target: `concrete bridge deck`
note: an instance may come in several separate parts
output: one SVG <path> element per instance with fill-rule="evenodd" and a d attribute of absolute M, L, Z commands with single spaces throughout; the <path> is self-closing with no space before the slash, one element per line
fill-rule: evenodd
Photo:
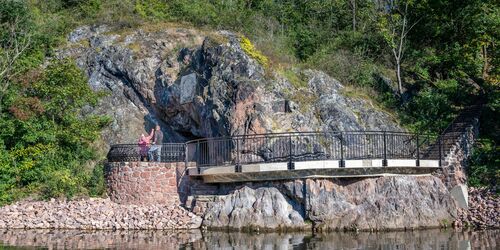
<path fill-rule="evenodd" d="M 383 159 L 374 159 L 372 160 L 345 160 L 345 167 L 340 167 L 340 161 L 336 160 L 311 161 L 299 162 L 294 162 L 294 169 L 290 169 L 287 162 L 271 163 L 245 164 L 240 166 L 232 165 L 213 167 L 188 167 L 188 174 L 193 177 L 201 177 L 205 183 L 224 183 L 254 181 L 262 181 L 309 178 L 348 178 L 371 177 L 394 175 L 427 175 L 439 169 L 439 160 L 420 160 L 418 167 L 416 161 L 411 159 L 387 159 L 387 166 L 382 166 Z"/>

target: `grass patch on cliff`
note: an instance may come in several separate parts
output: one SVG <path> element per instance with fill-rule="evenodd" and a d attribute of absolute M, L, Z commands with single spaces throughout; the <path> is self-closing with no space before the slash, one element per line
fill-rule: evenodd
<path fill-rule="evenodd" d="M 343 96 L 353 99 L 357 99 L 363 101 L 364 101 L 377 111 L 383 112 L 390 116 L 394 122 L 398 122 L 397 118 L 395 115 L 396 111 L 391 109 L 390 106 L 385 104 L 383 99 L 377 98 L 381 95 L 371 88 L 367 87 L 362 87 L 350 85 L 345 85 L 340 91 Z"/>
<path fill-rule="evenodd" d="M 355 99 L 360 99 L 364 100 L 369 99 L 371 94 L 375 94 L 369 89 L 360 87 L 358 87 L 347 85 L 343 85 L 344 87 L 340 89 L 341 94 L 347 97 Z"/>
<path fill-rule="evenodd" d="M 131 51 L 135 53 L 139 53 L 141 50 L 141 44 L 137 43 L 131 43 L 127 45 L 127 48 L 131 50 Z"/>
<path fill-rule="evenodd" d="M 217 33 L 212 32 L 208 32 L 206 35 L 207 38 L 209 43 L 216 46 L 226 44 L 230 41 L 229 40 L 227 37 Z"/>
<path fill-rule="evenodd" d="M 314 105 L 318 102 L 319 98 L 317 95 L 308 91 L 294 91 L 293 93 L 289 94 L 288 95 L 288 99 L 298 104 L 299 104 L 299 111 L 302 113 L 306 113 L 311 109 L 312 109 Z"/>
<path fill-rule="evenodd" d="M 297 89 L 306 88 L 308 86 L 306 77 L 303 75 L 299 69 L 286 68 L 278 71 L 292 84 L 293 87 Z"/>

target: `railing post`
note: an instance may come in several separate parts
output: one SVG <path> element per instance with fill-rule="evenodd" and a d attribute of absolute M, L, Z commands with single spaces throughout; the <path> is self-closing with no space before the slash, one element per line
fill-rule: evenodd
<path fill-rule="evenodd" d="M 189 175 L 188 162 L 188 144 L 186 143 L 184 143 L 184 152 L 185 156 L 184 154 L 185 166 L 185 171 L 187 175 Z"/>
<path fill-rule="evenodd" d="M 442 165 L 442 159 L 441 161 L 442 155 L 442 142 L 443 136 L 439 136 L 438 145 L 438 153 L 439 161 L 438 159 L 439 165 L 440 168 Z"/>
<path fill-rule="evenodd" d="M 197 141 L 196 144 L 196 151 L 195 153 L 197 158 L 196 163 L 197 170 L 198 174 L 201 174 L 201 170 L 200 166 L 201 156 L 200 145 L 200 141 Z"/>
<path fill-rule="evenodd" d="M 238 138 L 235 138 L 236 142 L 236 159 L 235 172 L 242 172 L 242 170 L 240 162 L 240 157 L 239 142 Z"/>
<path fill-rule="evenodd" d="M 340 136 L 340 154 L 341 158 L 339 163 L 339 167 L 342 168 L 346 167 L 345 166 L 344 153 L 343 133 L 341 131 Z"/>
<path fill-rule="evenodd" d="M 288 170 L 293 170 L 294 168 L 294 164 L 292 158 L 292 142 L 291 135 L 289 135 L 289 157 L 288 166 Z"/>
<path fill-rule="evenodd" d="M 417 134 L 416 137 L 416 146 L 417 144 L 416 153 L 417 154 L 416 165 L 417 167 L 420 166 L 420 159 L 419 144 L 419 134 Z"/>
<path fill-rule="evenodd" d="M 383 157 L 382 166 L 385 167 L 387 166 L 387 153 L 386 136 L 386 131 L 384 131 L 383 134 Z"/>

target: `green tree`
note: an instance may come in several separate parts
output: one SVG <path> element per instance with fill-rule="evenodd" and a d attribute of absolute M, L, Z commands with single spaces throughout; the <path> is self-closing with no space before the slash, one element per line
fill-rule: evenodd
<path fill-rule="evenodd" d="M 10 79 L 21 71 L 19 68 L 15 67 L 15 65 L 18 60 L 26 51 L 30 47 L 31 41 L 31 31 L 32 25 L 30 21 L 30 12 L 26 3 L 19 1 L 7 0 L 0 3 L 3 5 L 0 9 L 0 114 L 2 111 L 2 100 L 11 83 Z"/>
<path fill-rule="evenodd" d="M 407 0 L 401 1 L 403 0 L 396 1 L 392 0 L 384 1 L 381 11 L 380 9 L 381 15 L 379 25 L 380 30 L 392 53 L 394 61 L 397 78 L 398 88 L 399 94 L 402 95 L 403 91 L 403 82 L 402 78 L 401 65 L 405 57 L 406 43 L 408 34 L 419 21 L 419 20 L 410 20 L 410 12 L 414 5 L 413 1 Z"/>
<path fill-rule="evenodd" d="M 27 192 L 40 193 L 43 197 L 70 196 L 80 193 L 88 193 L 87 185 L 92 175 L 92 169 L 84 169 L 89 160 L 98 160 L 96 152 L 92 145 L 94 141 L 99 139 L 101 130 L 109 123 L 109 118 L 90 114 L 85 111 L 87 107 L 95 106 L 102 94 L 94 92 L 88 84 L 86 78 L 73 62 L 66 60 L 53 62 L 31 82 L 16 85 L 17 88 L 8 99 L 9 112 L 2 117 L 3 122 L 7 127 L 8 133 L 1 133 L 1 139 L 3 147 L 1 159 L 7 163 L 0 168 L 0 178 L 9 184 L 0 188 L 0 197 L 4 197 L 3 203 L 15 198 L 9 195 L 17 192 L 23 194 Z"/>

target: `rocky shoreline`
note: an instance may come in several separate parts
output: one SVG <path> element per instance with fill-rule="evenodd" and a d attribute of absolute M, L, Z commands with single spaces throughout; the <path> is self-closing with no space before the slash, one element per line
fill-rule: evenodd
<path fill-rule="evenodd" d="M 202 219 L 178 205 L 145 205 L 141 206 L 135 205 L 122 205 L 114 203 L 108 199 L 96 198 L 88 198 L 79 200 L 67 201 L 59 200 L 27 202 L 18 202 L 9 206 L 0 207 L 0 228 L 15 229 L 13 228 L 36 229 L 101 229 L 105 230 L 126 229 L 192 229 L 200 227 Z"/>
<path fill-rule="evenodd" d="M 463 209 L 459 209 L 457 219 L 454 223 L 454 226 L 458 228 L 467 227 L 479 228 L 483 229 L 486 228 L 500 228 L 500 198 L 493 190 L 485 188 L 468 188 L 468 197 L 469 206 L 468 210 Z"/>
<path fill-rule="evenodd" d="M 180 205 L 123 205 L 117 204 L 108 199 L 98 198 L 87 198 L 69 201 L 62 200 L 38 201 L 22 201 L 8 206 L 0 207 L 0 228 L 7 229 L 69 229 L 118 230 L 122 229 L 129 230 L 143 230 L 154 229 L 159 230 L 192 229 L 200 228 L 203 221 L 202 217 L 216 216 L 208 211 L 205 215 L 200 216 L 192 213 Z M 490 228 L 500 228 L 500 200 L 493 190 L 481 188 L 469 188 L 469 210 L 459 210 L 456 219 L 453 223 L 454 228 L 464 228 L 469 227 L 481 229 Z M 211 225 L 206 221 L 214 223 L 219 221 L 210 218 L 206 218 L 203 228 L 210 227 L 217 227 L 217 225 Z M 306 226 L 301 223 L 302 230 L 310 230 L 312 225 Z M 243 218 L 232 218 L 244 224 Z M 240 215 L 244 215 L 243 211 L 238 210 Z M 256 220 L 258 216 L 255 214 L 252 219 Z M 282 226 L 292 225 L 277 223 Z M 231 226 L 227 222 L 222 225 Z"/>

